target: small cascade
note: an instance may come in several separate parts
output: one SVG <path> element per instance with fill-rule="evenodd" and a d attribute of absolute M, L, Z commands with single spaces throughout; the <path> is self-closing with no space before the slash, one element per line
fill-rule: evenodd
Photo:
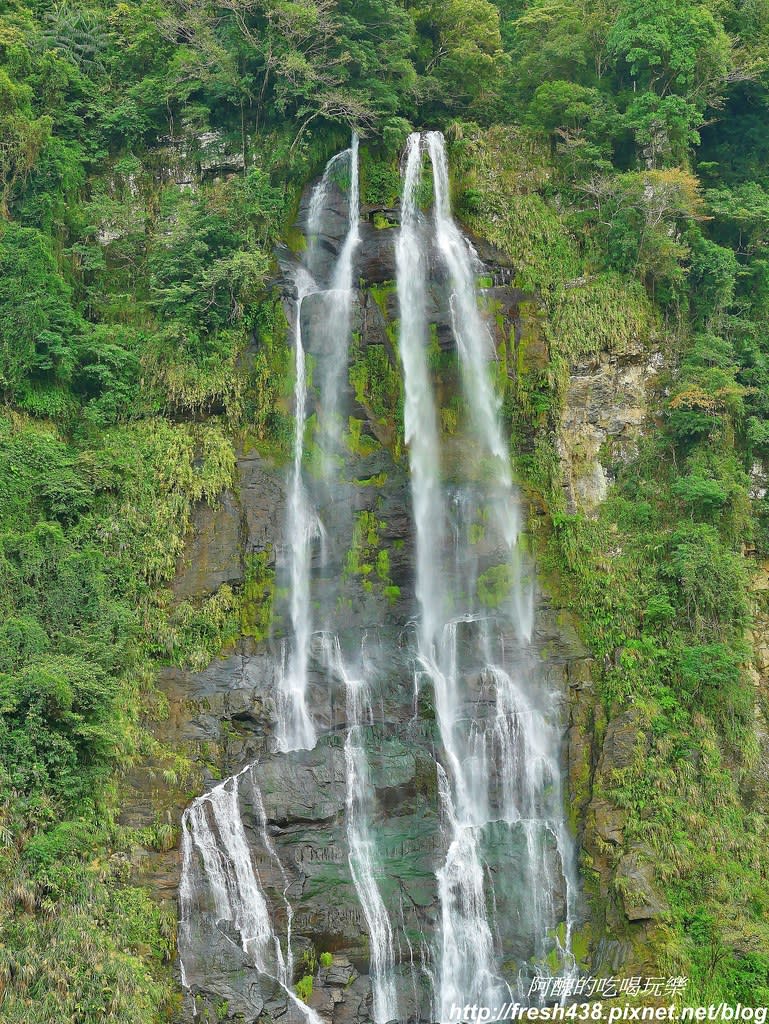
<path fill-rule="evenodd" d="M 436 1018 L 442 1021 L 451 1020 L 451 1007 L 472 1004 L 490 1006 L 501 1005 L 510 991 L 495 971 L 496 951 L 488 917 L 484 871 L 479 832 L 456 817 L 451 785 L 445 770 L 438 764 L 439 795 L 445 824 L 444 828 L 448 847 L 444 863 L 436 873 L 441 914 L 438 954 L 439 973 L 435 990 Z"/>
<path fill-rule="evenodd" d="M 350 155 L 350 150 L 345 150 L 332 156 L 327 163 L 322 176 L 311 192 L 306 223 L 307 250 L 305 257 L 305 265 L 313 276 L 317 276 L 320 237 L 331 188 L 341 167 Z"/>
<path fill-rule="evenodd" d="M 291 988 L 293 960 L 289 941 L 286 956 L 272 925 L 269 907 L 254 866 L 239 807 L 240 780 L 248 772 L 253 790 L 259 793 L 249 766 L 193 802 L 182 817 L 182 876 L 179 895 L 179 931 L 178 940 L 182 981 L 186 988 L 192 951 L 205 949 L 223 939 L 233 943 L 232 930 L 236 933 L 247 962 L 256 972 L 275 981 L 308 1024 L 322 1024 L 320 1017 L 297 998 Z M 193 943 L 193 929 L 208 929 L 207 941 L 199 935 Z M 274 858 L 278 858 L 270 843 L 267 849 Z"/>
<path fill-rule="evenodd" d="M 346 772 L 346 828 L 348 844 L 348 859 L 352 878 L 366 922 L 370 941 L 370 971 L 373 999 L 373 1015 L 375 1024 L 386 1024 L 398 1017 L 398 1004 L 394 974 L 395 960 L 392 925 L 377 880 L 382 875 L 370 826 L 373 793 L 365 744 L 365 730 L 373 721 L 368 688 L 363 678 L 357 678 L 347 671 L 337 636 L 327 638 L 329 660 L 335 676 L 343 682 L 345 688 L 347 732 L 344 748 Z"/>

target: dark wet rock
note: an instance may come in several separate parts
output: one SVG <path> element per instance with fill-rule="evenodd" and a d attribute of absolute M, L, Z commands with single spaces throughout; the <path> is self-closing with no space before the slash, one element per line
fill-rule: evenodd
<path fill-rule="evenodd" d="M 256 551 L 274 551 L 282 543 L 285 519 L 286 495 L 285 473 L 278 472 L 254 451 L 241 452 L 238 458 L 238 471 L 241 509 L 245 522 L 246 536 L 245 553 Z"/>
<path fill-rule="evenodd" d="M 361 244 L 358 251 L 357 262 L 357 271 L 369 284 L 378 285 L 393 281 L 396 275 L 395 262 L 395 246 L 397 238 L 397 230 L 391 229 L 376 229 L 369 223 L 361 225 Z"/>
<path fill-rule="evenodd" d="M 623 830 L 628 816 L 628 812 L 605 801 L 596 801 L 593 808 L 595 832 L 606 842 L 619 846 L 623 846 Z"/>
<path fill-rule="evenodd" d="M 649 738 L 643 727 L 646 721 L 644 714 L 639 710 L 631 708 L 612 719 L 607 728 L 602 753 L 602 771 L 605 773 L 633 766 L 645 755 L 649 742 Z"/>
<path fill-rule="evenodd" d="M 223 584 L 235 584 L 241 582 L 243 576 L 242 565 L 243 547 L 241 531 L 241 513 L 234 494 L 229 490 L 222 493 L 218 506 L 212 507 L 206 503 L 199 504 L 193 512 L 191 536 L 178 567 L 173 589 L 177 598 L 194 598 L 213 593 Z"/>

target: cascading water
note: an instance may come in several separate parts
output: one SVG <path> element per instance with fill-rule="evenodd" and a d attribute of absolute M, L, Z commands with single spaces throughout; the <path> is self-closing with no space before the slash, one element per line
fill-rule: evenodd
<path fill-rule="evenodd" d="M 372 792 L 364 732 L 373 720 L 369 693 L 364 677 L 356 678 L 345 666 L 338 637 L 330 636 L 326 638 L 328 664 L 334 676 L 343 683 L 345 689 L 347 733 L 344 748 L 346 772 L 346 828 L 348 844 L 348 860 L 353 881 L 366 922 L 370 940 L 370 971 L 373 999 L 373 1017 L 376 1024 L 384 1024 L 397 1018 L 398 1006 L 394 973 L 395 961 L 392 926 L 377 881 L 381 871 L 374 842 L 370 832 Z"/>
<path fill-rule="evenodd" d="M 333 333 L 321 385 L 321 430 L 328 448 L 324 472 L 330 480 L 334 475 L 334 467 L 328 462 L 328 456 L 337 453 L 340 446 L 339 397 L 346 382 L 353 296 L 353 284 L 354 256 L 360 240 L 359 223 L 359 162 L 358 158 L 359 142 L 357 134 L 353 134 L 351 147 L 348 151 L 350 171 L 348 210 L 348 229 L 334 267 L 329 290 L 326 296 L 326 319 Z"/>
<path fill-rule="evenodd" d="M 399 343 L 404 372 L 404 431 L 409 457 L 415 526 L 418 541 L 416 551 L 416 595 L 421 611 L 420 645 L 424 652 L 430 651 L 441 616 L 441 581 L 436 570 L 441 549 L 444 519 L 440 491 L 440 450 L 437 419 L 428 370 L 427 355 L 428 327 L 426 309 L 426 258 L 418 199 L 422 165 L 421 138 L 417 132 L 408 137 L 401 205 L 401 227 L 396 244 L 396 266 L 400 320 Z"/>
<path fill-rule="evenodd" d="M 284 650 L 278 689 L 277 710 L 277 741 L 279 749 L 285 751 L 313 748 L 317 738 L 306 700 L 309 651 L 312 629 L 310 603 L 311 546 L 322 527 L 316 515 L 311 511 L 303 480 L 302 466 L 307 397 L 306 362 L 302 336 L 302 304 L 305 297 L 313 291 L 314 281 L 307 271 L 298 274 L 294 347 L 295 351 L 295 379 L 294 402 L 295 428 L 293 462 L 288 511 L 287 533 L 290 545 L 289 554 L 291 595 L 290 608 L 293 643 L 290 653 Z"/>
<path fill-rule="evenodd" d="M 291 988 L 293 960 L 290 944 L 290 929 L 285 956 L 272 924 L 270 911 L 253 862 L 239 807 L 240 780 L 248 773 L 253 789 L 258 793 L 250 765 L 195 801 L 185 812 L 182 819 L 182 873 L 179 894 L 179 946 L 182 981 L 186 988 L 191 950 L 215 942 L 226 934 L 222 929 L 223 922 L 234 928 L 248 964 L 260 974 L 271 979 L 282 989 L 289 1002 L 309 1024 L 323 1024 L 317 1014 L 297 998 Z M 210 932 L 193 944 L 193 929 L 196 925 Z M 278 858 L 264 830 L 264 840 L 268 853 Z"/>
<path fill-rule="evenodd" d="M 307 227 L 309 239 L 308 264 L 312 267 L 332 178 L 342 160 L 348 159 L 350 166 L 350 180 L 348 229 L 333 271 L 330 290 L 321 290 L 308 268 L 299 268 L 297 279 L 296 322 L 294 336 L 295 358 L 294 414 L 295 418 L 294 453 L 287 521 L 291 591 L 290 606 L 293 646 L 284 656 L 278 687 L 277 743 L 280 750 L 312 749 L 317 741 L 317 732 L 307 705 L 308 669 L 313 628 L 310 601 L 312 543 L 325 532 L 316 512 L 311 509 L 303 477 L 303 458 L 307 411 L 307 379 L 302 327 L 303 300 L 309 295 L 321 296 L 328 305 L 326 320 L 333 326 L 335 337 L 329 368 L 323 376 L 320 395 L 321 431 L 326 442 L 323 463 L 326 489 L 333 487 L 333 463 L 329 456 L 339 441 L 338 417 L 339 393 L 343 384 L 343 371 L 346 366 L 352 306 L 353 258 L 359 239 L 359 212 L 358 137 L 354 133 L 350 149 L 332 157 L 311 196 Z"/>
<path fill-rule="evenodd" d="M 278 677 L 275 738 L 281 772 L 312 773 L 342 786 L 336 842 L 346 877 L 324 874 L 314 891 L 332 892 L 331 884 L 350 887 L 363 915 L 358 929 L 367 934 L 368 1005 L 356 1019 L 374 1022 L 457 1019 L 452 1008 L 538 999 L 528 991 L 535 974 L 574 970 L 570 949 L 576 894 L 573 851 L 563 815 L 556 698 L 539 683 L 531 650 L 532 594 L 518 547 L 519 509 L 493 376 L 496 345 L 480 307 L 477 255 L 452 218 L 445 146 L 440 133 L 414 134 L 406 146 L 399 230 L 395 239 L 399 358 L 403 369 L 404 419 L 415 541 L 413 556 L 418 629 L 402 633 L 404 670 L 381 669 L 402 656 L 395 644 L 369 663 L 366 628 L 345 621 L 344 589 L 331 579 L 349 549 L 355 491 L 341 469 L 346 451 L 341 430 L 355 299 L 355 254 L 360 243 L 358 141 L 330 160 L 309 201 L 303 264 L 294 268 L 294 440 L 288 485 L 286 567 L 288 636 Z M 183 816 L 179 943 L 183 982 L 190 992 L 206 973 L 208 948 L 219 964 L 227 949 L 280 993 L 291 1020 L 326 1021 L 295 995 L 292 939 L 306 953 L 308 909 L 294 908 L 311 895 L 301 871 L 302 845 L 275 810 L 275 788 L 262 791 L 256 781 L 265 759 L 216 786 L 190 806 Z M 387 879 L 393 858 L 412 856 L 377 787 L 387 776 L 387 743 L 407 749 L 394 757 L 405 781 L 391 782 L 390 800 L 413 802 L 415 828 L 427 851 L 411 861 L 417 900 L 405 881 Z M 449 387 L 437 375 L 455 373 L 465 400 L 456 431 L 449 437 L 439 413 Z M 414 667 L 415 717 L 409 722 L 397 703 L 408 674 L 407 656 Z M 423 164 L 428 154 L 432 168 L 434 208 L 421 210 Z M 450 313 L 436 356 L 437 331 L 430 326 L 437 308 Z M 312 431 L 323 458 L 305 465 L 305 438 Z M 329 691 L 325 720 L 314 705 L 318 678 Z M 347 209 L 336 187 L 349 166 Z M 364 509 L 378 521 L 379 497 Z M 427 748 L 418 756 L 407 750 L 411 741 Z M 381 478 L 381 464 L 373 464 L 370 480 Z M 412 757 L 413 783 L 403 766 Z M 344 724 L 344 741 L 333 732 Z M 517 977 L 504 964 L 517 963 Z"/>
<path fill-rule="evenodd" d="M 447 493 L 437 475 L 441 456 L 426 360 L 425 273 L 424 239 L 417 202 L 423 139 L 415 133 L 408 140 L 397 263 L 401 314 L 400 345 L 406 391 L 405 426 L 409 448 L 417 550 L 417 593 L 421 616 L 417 686 L 432 685 L 445 765 L 437 767 L 447 849 L 445 861 L 436 874 L 442 916 L 437 943 L 436 1014 L 446 1021 L 457 1004 L 498 1005 L 512 991 L 498 973 L 488 862 L 501 830 L 524 830 L 525 883 L 531 886 L 527 924 L 535 939 L 535 954 L 543 958 L 550 941 L 563 953 L 564 968 L 569 970 L 570 906 L 564 944 L 553 938 L 559 920 L 548 894 L 554 889 L 547 837 L 551 837 L 569 900 L 571 861 L 560 798 L 557 731 L 494 656 L 493 631 L 501 639 L 508 624 L 520 642 L 529 641 L 530 624 L 511 594 L 520 590 L 520 565 L 515 548 L 518 531 L 518 505 L 489 369 L 494 353 L 491 336 L 479 310 L 472 249 L 451 218 L 447 161 L 442 135 L 431 131 L 424 138 L 433 169 L 435 247 L 448 272 L 449 305 L 467 405 L 470 447 L 465 462 L 470 499 L 460 502 L 460 522 L 455 523 L 453 559 L 440 558 L 442 524 L 451 519 Z M 497 551 L 503 556 L 494 576 L 511 595 L 499 599 L 496 619 L 478 609 L 476 560 L 464 519 L 481 521 L 497 533 Z M 485 691 L 483 701 L 471 692 L 473 680 L 458 662 L 458 633 L 469 628 L 475 631 L 479 662 L 473 668 Z M 445 594 L 451 594 L 453 611 L 447 618 Z M 496 707 L 493 717 L 483 710 L 491 703 Z"/>

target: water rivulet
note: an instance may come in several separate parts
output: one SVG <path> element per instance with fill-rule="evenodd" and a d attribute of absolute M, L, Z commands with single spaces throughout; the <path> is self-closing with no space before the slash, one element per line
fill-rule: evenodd
<path fill-rule="evenodd" d="M 537 1005 L 536 976 L 574 972 L 571 942 L 579 911 L 572 844 L 565 822 L 561 756 L 563 694 L 557 662 L 544 657 L 547 639 L 531 565 L 521 550 L 522 517 L 495 386 L 505 297 L 452 217 L 447 159 L 442 135 L 431 131 L 407 140 L 400 207 L 386 214 L 359 209 L 358 142 L 334 158 L 302 207 L 307 245 L 301 257 L 280 253 L 294 348 L 294 458 L 283 474 L 286 510 L 282 532 L 275 526 L 276 597 L 270 653 L 243 649 L 240 670 L 259 707 L 235 774 L 196 800 L 184 814 L 179 946 L 189 1016 L 204 1019 L 212 1006 L 249 1021 L 277 1019 L 344 1022 L 447 1021 L 456 1005 L 498 1005 L 510 998 Z"/>

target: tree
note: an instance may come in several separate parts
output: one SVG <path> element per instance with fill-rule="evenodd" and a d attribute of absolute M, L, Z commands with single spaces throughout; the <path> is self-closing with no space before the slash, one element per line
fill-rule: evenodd
<path fill-rule="evenodd" d="M 636 84 L 662 97 L 672 94 L 682 96 L 700 112 L 716 99 L 725 82 L 730 65 L 730 42 L 723 27 L 705 6 L 685 0 L 633 0 L 622 5 L 608 36 L 607 43 L 609 51 Z"/>
<path fill-rule="evenodd" d="M 418 9 L 417 25 L 430 41 L 431 49 L 424 68 L 431 100 L 438 106 L 449 106 L 453 112 L 464 111 L 474 115 L 487 116 L 498 100 L 499 87 L 509 67 L 509 61 L 502 47 L 498 9 L 488 0 L 432 0 Z"/>
<path fill-rule="evenodd" d="M 47 241 L 40 232 L 11 223 L 3 228 L 0 237 L 0 386 L 7 394 L 19 398 L 29 381 L 52 382 L 68 380 L 74 363 L 76 346 L 85 326 L 71 305 L 72 291 L 61 276 Z"/>
<path fill-rule="evenodd" d="M 50 132 L 52 122 L 50 116 L 35 117 L 32 111 L 32 91 L 30 86 L 13 82 L 6 71 L 0 66 L 0 216 L 9 217 L 8 205 L 18 183 L 23 180 L 32 168 Z"/>

